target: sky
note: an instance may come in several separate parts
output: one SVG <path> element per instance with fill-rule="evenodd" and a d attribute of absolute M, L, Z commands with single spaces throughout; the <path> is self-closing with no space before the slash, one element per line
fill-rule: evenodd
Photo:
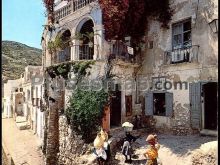
<path fill-rule="evenodd" d="M 45 9 L 42 0 L 3 0 L 2 3 L 2 40 L 6 40 L 15 41 L 25 44 L 32 47 L 41 48 L 40 41 L 41 43 L 41 37 L 43 30 L 43 26 L 41 26 L 45 24 L 46 17 L 45 16 Z"/>

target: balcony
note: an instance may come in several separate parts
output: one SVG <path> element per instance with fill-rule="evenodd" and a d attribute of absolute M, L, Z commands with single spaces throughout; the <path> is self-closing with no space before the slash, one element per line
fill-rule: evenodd
<path fill-rule="evenodd" d="M 71 47 L 68 47 L 63 50 L 60 50 L 59 53 L 58 51 L 55 57 L 54 61 L 56 64 L 59 63 L 66 62 L 71 60 Z"/>
<path fill-rule="evenodd" d="M 199 45 L 193 45 L 193 46 L 182 48 L 172 50 L 168 51 L 165 52 L 164 57 L 164 63 L 165 65 L 172 64 L 182 63 L 189 62 L 189 63 L 194 62 L 198 62 L 198 55 Z"/>
<path fill-rule="evenodd" d="M 68 4 L 60 8 L 55 11 L 55 20 L 58 20 L 63 18 L 71 14 L 72 13 L 73 13 L 82 8 L 95 1 L 97 0 L 71 0 L 71 1 L 67 3 Z"/>
<path fill-rule="evenodd" d="M 95 53 L 97 54 L 99 52 L 98 49 L 98 45 L 94 45 L 85 44 L 81 45 L 75 45 L 73 46 L 74 52 L 75 60 L 94 60 Z"/>
<path fill-rule="evenodd" d="M 60 51 L 55 55 L 53 60 L 53 64 L 57 64 L 70 61 L 72 60 L 77 61 L 82 60 L 96 60 L 99 55 L 99 45 L 94 44 L 92 45 L 88 44 L 85 44 L 81 45 L 73 45 L 70 47 L 65 48 L 65 49 Z M 71 59 L 71 53 L 73 58 L 74 59 Z"/>
<path fill-rule="evenodd" d="M 132 47 L 128 46 L 124 43 L 121 41 L 117 41 L 110 44 L 110 56 L 115 60 L 116 64 L 121 65 L 128 66 L 128 65 L 136 67 L 140 66 L 141 62 L 141 51 L 139 50 L 133 49 Z"/>

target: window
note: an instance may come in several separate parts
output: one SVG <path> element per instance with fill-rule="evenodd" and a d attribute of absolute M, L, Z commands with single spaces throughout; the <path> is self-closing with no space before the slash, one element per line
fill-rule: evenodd
<path fill-rule="evenodd" d="M 159 92 L 153 91 L 155 92 L 149 91 L 151 92 L 146 93 L 145 102 L 145 114 L 150 116 L 154 115 L 159 116 L 164 116 L 171 117 L 173 113 L 173 93 L 167 92 Z"/>
<path fill-rule="evenodd" d="M 175 49 L 179 49 L 181 48 L 190 47 L 191 45 L 191 19 L 188 19 L 179 23 L 173 24 L 172 28 L 173 36 L 172 35 L 173 39 L 171 40 L 173 40 L 172 45 L 174 46 L 171 48 Z"/>

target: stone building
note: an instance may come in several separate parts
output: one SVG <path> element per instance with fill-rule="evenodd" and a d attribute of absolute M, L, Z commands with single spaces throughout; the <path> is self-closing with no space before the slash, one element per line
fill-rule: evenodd
<path fill-rule="evenodd" d="M 26 66 L 25 69 L 24 73 L 22 74 L 20 79 L 14 80 L 8 80 L 8 82 L 4 84 L 4 96 L 3 100 L 4 108 L 4 116 L 7 117 L 13 117 L 16 122 L 24 122 L 24 124 L 20 124 L 23 126 L 25 124 L 24 128 L 28 128 L 25 126 L 30 126 L 33 133 L 37 135 L 39 139 L 43 140 L 45 115 L 45 112 L 42 111 L 42 100 L 43 94 L 42 90 L 43 86 L 43 70 L 42 66 Z"/>
<path fill-rule="evenodd" d="M 115 82 L 115 91 L 111 101 L 111 106 L 107 108 L 105 117 L 103 120 L 103 127 L 109 131 L 113 127 L 120 127 L 123 122 L 128 121 L 132 121 L 135 116 L 140 116 L 153 119 L 155 123 L 154 127 L 161 131 L 168 131 L 180 135 L 184 135 L 197 132 L 208 134 L 217 134 L 217 88 L 218 76 L 217 78 L 218 44 L 218 27 L 213 26 L 218 20 L 218 1 L 176 0 L 170 2 L 170 6 L 173 10 L 173 15 L 171 20 L 168 25 L 169 29 L 161 28 L 160 23 L 152 18 L 148 18 L 148 26 L 143 37 L 144 45 L 141 50 L 137 51 L 128 44 L 130 40 L 129 36 L 125 38 L 125 42 L 117 41 L 105 41 L 105 30 L 103 24 L 102 11 L 97 0 L 71 0 L 67 1 L 63 0 L 56 0 L 54 9 L 55 17 L 55 23 L 51 30 L 45 28 L 42 37 L 43 58 L 42 61 L 45 69 L 51 66 L 58 65 L 64 62 L 90 60 L 96 61 L 91 70 L 90 79 L 96 79 L 106 74 L 106 63 L 108 55 L 114 54 L 112 73 L 116 75 Z M 58 143 L 62 144 L 63 140 L 59 139 L 58 135 L 54 133 L 59 126 L 57 114 L 50 110 L 48 117 L 48 126 L 47 130 L 48 136 L 47 142 L 49 143 L 54 135 L 58 139 L 52 140 L 51 144 Z M 64 37 L 62 38 L 72 39 L 69 45 L 55 54 L 51 54 L 48 48 L 48 42 L 55 39 L 58 34 Z M 68 96 L 70 96 L 72 91 L 64 87 L 64 92 L 61 98 L 65 100 L 65 104 L 50 102 L 50 108 L 67 107 Z M 79 43 L 79 39 L 73 38 L 79 33 L 95 33 L 91 38 L 84 39 L 83 43 Z M 53 91 L 49 91 L 49 96 L 55 95 L 53 98 L 58 98 Z M 49 151 L 54 150 L 56 156 L 57 150 L 50 145 Z M 50 81 L 56 83 L 63 81 L 54 79 Z M 54 158 L 52 152 L 48 157 Z M 149 127 L 145 122 L 142 126 Z M 60 128 L 60 134 L 62 134 L 62 128 Z M 48 25 L 51 20 L 47 20 Z M 123 48 L 127 49 L 124 53 Z M 56 128 L 51 126 L 55 124 Z"/>
<path fill-rule="evenodd" d="M 218 29 L 212 29 L 212 23 L 218 20 L 218 1 L 186 1 L 175 0 L 171 5 L 174 11 L 168 30 L 161 29 L 157 21 L 149 20 L 147 35 L 148 48 L 146 50 L 146 54 L 145 59 L 139 73 L 145 76 L 151 90 L 148 92 L 140 92 L 140 95 L 146 98 L 146 104 L 145 109 L 146 115 L 152 115 L 156 120 L 156 127 L 167 128 L 177 133 L 188 133 L 196 129 L 203 133 L 217 133 L 217 102 L 218 62 Z"/>
<path fill-rule="evenodd" d="M 43 138 L 44 120 L 44 112 L 40 112 L 42 111 L 41 108 L 42 95 L 43 75 L 42 66 L 28 66 L 25 68 L 25 72 L 23 74 L 23 79 L 22 84 L 24 95 L 24 101 L 23 106 L 24 116 L 29 124 L 30 124 L 31 128 L 32 129 L 34 134 L 38 134 L 36 135 L 41 139 Z"/>
<path fill-rule="evenodd" d="M 21 79 L 17 79 L 15 80 L 8 80 L 7 83 L 4 84 L 4 90 L 3 103 L 4 111 L 3 113 L 5 117 L 9 118 L 13 117 L 13 110 L 14 112 L 13 107 L 13 93 L 17 91 L 18 93 L 19 89 L 19 85 L 21 84 Z"/>
<path fill-rule="evenodd" d="M 146 42 L 145 48 L 141 51 L 143 58 L 142 63 L 137 59 L 133 60 L 117 52 L 118 60 L 115 60 L 113 71 L 119 78 L 120 82 L 124 82 L 123 80 L 130 78 L 135 78 L 134 74 L 138 68 L 135 84 L 137 84 L 137 90 L 122 90 L 117 94 L 119 99 L 112 109 L 111 113 L 110 126 L 114 125 L 119 126 L 125 121 L 137 114 L 141 114 L 141 107 L 145 109 L 145 115 L 152 115 L 157 120 L 156 127 L 179 128 L 183 127 L 188 128 L 206 129 L 217 127 L 215 122 L 212 126 L 208 126 L 203 122 L 210 119 L 204 116 L 205 111 L 205 100 L 202 105 L 196 106 L 201 99 L 205 99 L 205 93 L 201 90 L 207 90 L 206 87 L 215 90 L 217 86 L 217 33 L 212 31 L 210 22 L 217 19 L 217 2 L 198 1 L 184 1 L 176 0 L 170 5 L 174 10 L 171 22 L 169 24 L 169 29 L 162 29 L 157 21 L 149 18 L 148 29 L 144 37 Z M 104 40 L 104 29 L 102 23 L 102 12 L 97 1 L 57 1 L 55 7 L 55 18 L 59 23 L 54 25 L 55 31 L 51 33 L 44 31 L 45 45 L 51 38 L 52 40 L 59 34 L 68 37 L 76 35 L 76 33 L 95 32 L 92 40 L 94 47 L 89 47 L 89 40 L 84 41 L 81 47 L 77 39 L 73 39 L 71 45 L 58 53 L 55 57 L 51 57 L 47 49 L 43 58 L 45 68 L 46 67 L 68 61 L 92 60 L 97 61 L 92 72 L 91 78 L 95 78 L 105 73 L 105 62 L 107 54 L 115 52 L 108 51 L 111 44 Z M 148 85 L 148 89 L 142 89 L 141 82 L 144 79 Z M 143 96 L 146 101 L 146 106 L 141 106 L 141 100 Z M 162 104 L 165 108 L 157 108 L 160 103 L 156 103 L 156 100 Z M 215 111 L 209 113 L 217 113 L 216 107 L 212 107 Z M 203 98 L 192 98 L 199 96 L 198 91 Z M 68 95 L 67 89 L 64 95 Z M 47 48 L 44 44 L 43 49 Z M 119 84 L 120 87 L 125 84 Z M 189 87 L 186 89 L 179 89 L 182 88 Z M 116 107 L 119 103 L 122 105 Z M 207 104 L 210 101 L 206 100 Z"/>

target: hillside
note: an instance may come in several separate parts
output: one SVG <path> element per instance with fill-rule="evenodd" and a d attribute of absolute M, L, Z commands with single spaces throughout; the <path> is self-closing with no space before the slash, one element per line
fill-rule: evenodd
<path fill-rule="evenodd" d="M 9 79 L 15 79 L 19 78 L 22 73 L 24 72 L 24 68 L 28 65 L 41 65 L 41 61 L 42 51 L 41 49 L 34 48 L 21 43 L 16 42 L 12 41 L 2 41 L 2 78 L 3 82 L 5 82 Z"/>

